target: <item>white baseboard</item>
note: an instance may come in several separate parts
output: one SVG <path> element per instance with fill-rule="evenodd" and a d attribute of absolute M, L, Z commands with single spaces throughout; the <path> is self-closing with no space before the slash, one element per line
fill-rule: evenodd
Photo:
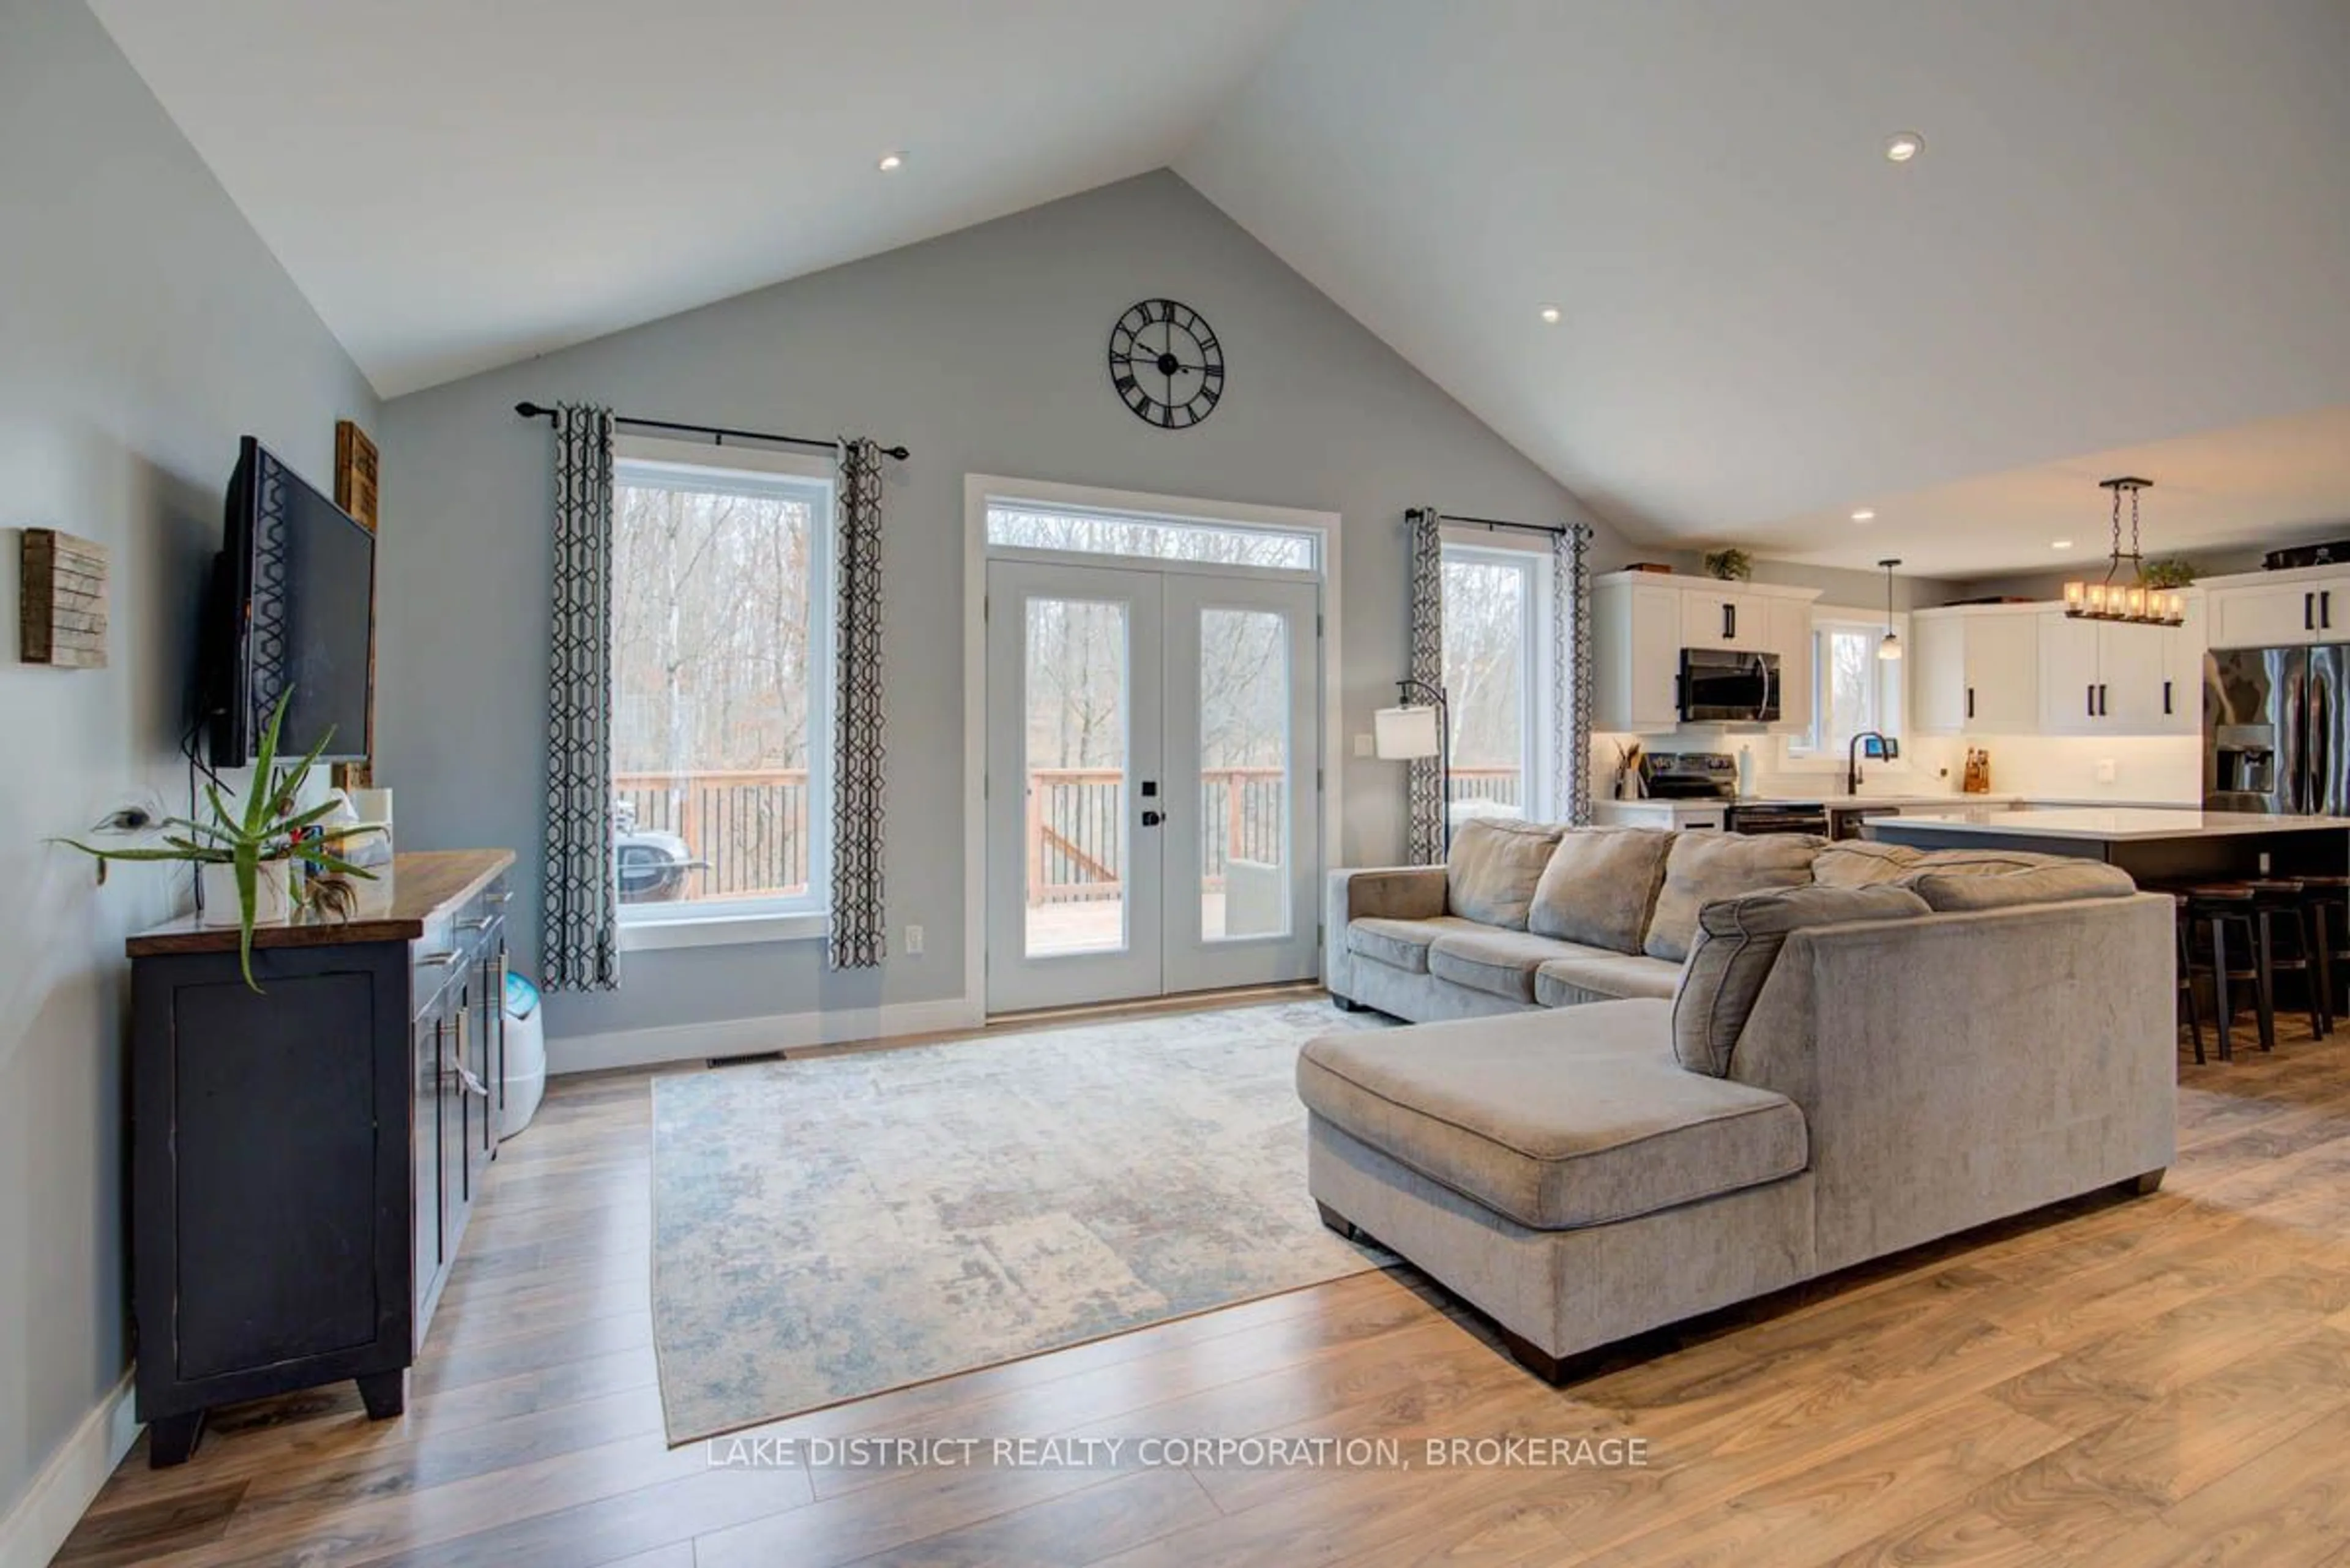
<path fill-rule="evenodd" d="M 795 1048 L 978 1027 L 984 1020 L 983 1008 L 971 999 L 959 997 L 926 1002 L 759 1017 L 551 1038 L 546 1043 L 549 1074 L 559 1075 L 753 1054 Z"/>
<path fill-rule="evenodd" d="M 0 1568 L 47 1568 L 140 1433 L 132 1397 L 133 1374 L 127 1371 L 120 1382 L 79 1423 L 0 1522 Z"/>

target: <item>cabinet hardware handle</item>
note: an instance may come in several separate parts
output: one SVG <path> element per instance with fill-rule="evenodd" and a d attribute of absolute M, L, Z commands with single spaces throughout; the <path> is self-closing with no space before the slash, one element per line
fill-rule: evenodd
<path fill-rule="evenodd" d="M 460 954 L 453 950 L 442 952 L 421 956 L 416 961 L 419 966 L 448 967 L 459 961 Z"/>
<path fill-rule="evenodd" d="M 2085 686 L 2085 716 L 2095 717 L 2095 695 L 2094 683 Z"/>
<path fill-rule="evenodd" d="M 484 1081 L 463 1064 L 458 1064 L 455 1070 L 464 1091 L 485 1100 L 489 1097 L 489 1091 Z"/>
<path fill-rule="evenodd" d="M 2304 630 L 2315 630 L 2314 608 L 2314 594 L 2310 592 L 2304 592 Z"/>
<path fill-rule="evenodd" d="M 2173 713 L 2173 681 L 2167 680 L 2163 683 L 2163 711 L 2166 717 Z"/>
<path fill-rule="evenodd" d="M 1971 721 L 1975 716 L 1975 690 L 1970 686 L 1966 689 L 1965 708 L 1965 717 Z"/>
<path fill-rule="evenodd" d="M 2098 716 L 2109 716 L 2109 701 L 2107 685 L 2101 682 L 2097 688 Z"/>
<path fill-rule="evenodd" d="M 512 888 L 500 888 L 493 891 L 486 895 L 486 901 L 495 906 L 503 906 L 510 902 L 514 896 Z"/>
<path fill-rule="evenodd" d="M 455 929 L 464 931 L 476 932 L 486 930 L 493 922 L 490 917 L 455 921 Z"/>
<path fill-rule="evenodd" d="M 2330 603 L 2330 590 L 2319 590 L 2320 629 L 2331 629 Z"/>

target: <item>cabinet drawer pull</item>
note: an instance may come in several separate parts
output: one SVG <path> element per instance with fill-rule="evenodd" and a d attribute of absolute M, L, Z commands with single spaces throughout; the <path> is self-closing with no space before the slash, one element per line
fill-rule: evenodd
<path fill-rule="evenodd" d="M 453 950 L 418 957 L 416 961 L 419 967 L 448 967 L 457 963 L 461 955 Z"/>
<path fill-rule="evenodd" d="M 2163 711 L 2166 716 L 2173 714 L 2173 681 L 2166 680 L 2163 684 Z"/>
<path fill-rule="evenodd" d="M 486 901 L 494 906 L 502 907 L 510 902 L 514 896 L 512 888 L 500 888 L 486 894 Z"/>
<path fill-rule="evenodd" d="M 493 922 L 493 917 L 485 917 L 473 919 L 455 921 L 455 929 L 464 931 L 476 932 L 487 929 Z"/>
<path fill-rule="evenodd" d="M 1975 716 L 1975 690 L 1970 685 L 1966 690 L 1965 698 L 1965 717 L 1971 721 Z"/>
<path fill-rule="evenodd" d="M 2314 594 L 2310 592 L 2304 592 L 2304 630 L 2314 630 Z"/>

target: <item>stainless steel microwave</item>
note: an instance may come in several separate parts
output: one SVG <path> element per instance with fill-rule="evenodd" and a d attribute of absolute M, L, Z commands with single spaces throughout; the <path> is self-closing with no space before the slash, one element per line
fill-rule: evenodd
<path fill-rule="evenodd" d="M 1679 714 L 1685 723 L 1771 723 L 1781 719 L 1781 662 L 1776 653 L 1709 649 L 1685 649 L 1681 651 L 1679 687 Z"/>

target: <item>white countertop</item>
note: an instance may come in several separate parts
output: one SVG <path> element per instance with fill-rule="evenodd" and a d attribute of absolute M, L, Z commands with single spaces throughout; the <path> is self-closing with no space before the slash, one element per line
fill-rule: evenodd
<path fill-rule="evenodd" d="M 1991 836 L 2033 836 L 2106 842 L 2200 838 L 2324 830 L 2350 830 L 2350 817 L 2207 812 L 2185 808 L 2127 808 L 2120 809 L 2058 809 L 1999 814 L 1985 820 L 1968 820 L 1964 816 L 1911 813 L 1871 824 L 1882 838 L 1899 843 L 1903 829 L 1923 827 L 1938 832 Z"/>

